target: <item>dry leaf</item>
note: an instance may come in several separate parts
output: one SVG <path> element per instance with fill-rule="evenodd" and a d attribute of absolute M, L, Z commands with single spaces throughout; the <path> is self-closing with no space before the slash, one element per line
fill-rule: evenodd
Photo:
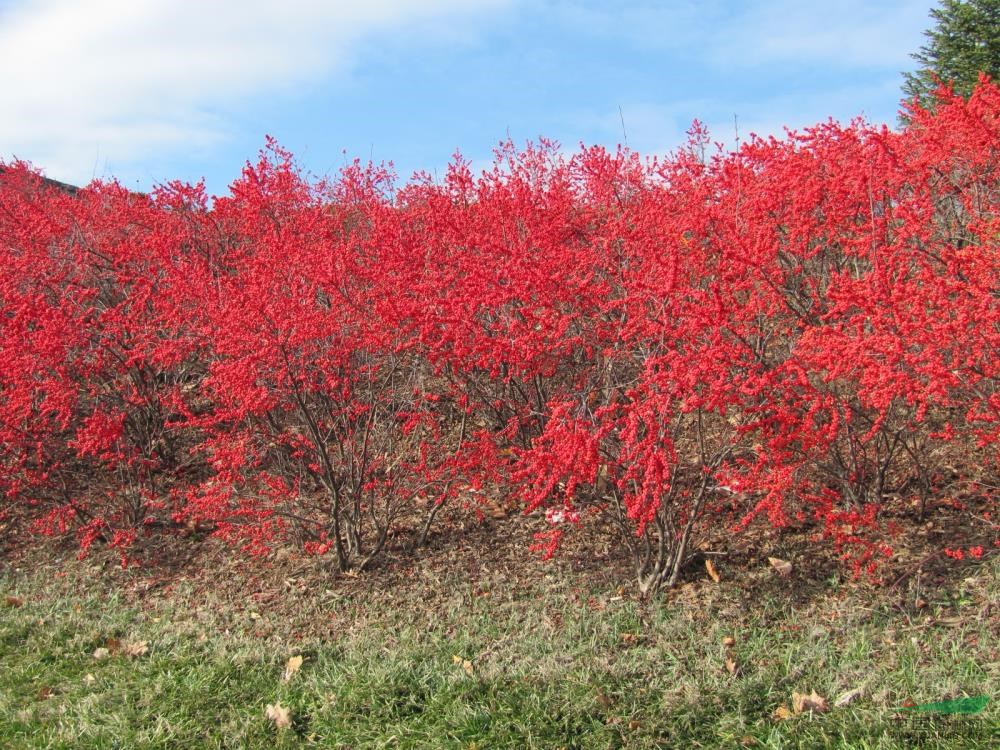
<path fill-rule="evenodd" d="M 862 686 L 845 692 L 838 697 L 834 703 L 834 706 L 839 708 L 847 706 L 863 695 L 864 689 Z"/>
<path fill-rule="evenodd" d="M 97 660 L 102 660 L 107 658 L 110 656 L 110 652 L 108 648 L 102 647 L 98 647 L 93 653 L 93 658 Z"/>
<path fill-rule="evenodd" d="M 453 663 L 461 666 L 464 671 L 471 677 L 473 673 L 473 665 L 471 661 L 463 658 L 462 656 L 457 655 L 453 655 Z"/>
<path fill-rule="evenodd" d="M 731 657 L 727 657 L 725 661 L 725 665 L 727 670 L 730 675 L 735 677 L 739 675 L 740 669 L 738 664 L 735 659 Z"/>
<path fill-rule="evenodd" d="M 782 721 L 790 719 L 794 716 L 792 713 L 786 706 L 782 705 L 775 709 L 773 713 L 773 718 L 776 720 Z"/>
<path fill-rule="evenodd" d="M 265 711 L 266 718 L 272 721 L 277 729 L 281 730 L 291 726 L 291 720 L 289 710 L 279 703 L 271 705 L 267 705 Z"/>
<path fill-rule="evenodd" d="M 740 740 L 740 745 L 743 747 L 756 747 L 759 743 L 757 739 L 752 736 L 748 735 L 744 735 Z"/>
<path fill-rule="evenodd" d="M 52 688 L 48 686 L 44 686 L 40 688 L 36 695 L 36 701 L 43 701 L 48 699 L 52 696 L 54 692 Z"/>
<path fill-rule="evenodd" d="M 495 503 L 488 503 L 489 514 L 493 519 L 500 520 L 505 519 L 509 514 L 507 509 Z"/>
<path fill-rule="evenodd" d="M 768 561 L 772 567 L 776 570 L 779 575 L 783 577 L 787 577 L 791 575 L 793 569 L 790 562 L 774 557 L 768 557 Z"/>
<path fill-rule="evenodd" d="M 138 641 L 124 644 L 121 650 L 126 656 L 138 658 L 145 655 L 149 650 L 147 641 Z"/>
<path fill-rule="evenodd" d="M 24 602 L 23 598 L 18 597 L 14 596 L 6 596 L 4 601 L 6 606 L 12 608 L 18 608 L 23 606 Z"/>
<path fill-rule="evenodd" d="M 722 643 L 726 648 L 730 648 L 734 647 L 736 642 L 734 637 L 728 636 L 723 639 Z"/>
<path fill-rule="evenodd" d="M 288 682 L 301 667 L 303 662 L 303 657 L 300 655 L 296 655 L 291 657 L 287 660 L 284 672 L 282 678 L 283 682 Z"/>
<path fill-rule="evenodd" d="M 83 679 L 84 683 L 88 685 L 93 684 L 96 680 L 93 674 L 87 673 Z"/>
<path fill-rule="evenodd" d="M 633 645 L 637 643 L 639 638 L 638 634 L 632 633 L 622 633 L 621 637 L 623 644 L 628 646 Z"/>
<path fill-rule="evenodd" d="M 825 699 L 817 694 L 814 690 L 807 695 L 794 692 L 792 694 L 792 708 L 795 714 L 803 713 L 807 711 L 823 712 L 827 710 L 827 704 Z"/>
<path fill-rule="evenodd" d="M 715 583 L 719 583 L 721 579 L 714 565 L 710 559 L 705 559 L 705 567 L 707 572 L 710 577 Z"/>

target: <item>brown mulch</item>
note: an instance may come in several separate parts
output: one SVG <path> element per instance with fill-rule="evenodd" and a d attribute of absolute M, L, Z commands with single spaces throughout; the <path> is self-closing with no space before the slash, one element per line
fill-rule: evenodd
<path fill-rule="evenodd" d="M 221 603 L 236 619 L 253 612 L 252 633 L 263 636 L 286 630 L 298 636 L 326 636 L 345 627 L 331 612 L 398 611 L 432 619 L 461 606 L 475 606 L 477 602 L 508 603 L 535 598 L 544 590 L 572 600 L 591 601 L 596 591 L 605 597 L 637 598 L 630 561 L 598 528 L 582 528 L 570 535 L 558 556 L 546 562 L 528 549 L 544 522 L 514 512 L 507 516 L 445 519 L 425 547 L 413 550 L 411 536 L 399 536 L 374 568 L 357 574 L 334 572 L 328 558 L 313 557 L 285 547 L 264 558 L 251 558 L 215 539 L 155 535 L 138 546 L 143 563 L 122 571 L 117 554 L 99 549 L 79 563 L 72 543 L 50 541 L 28 547 L 8 545 L 0 561 L 0 574 L 48 568 L 76 572 L 80 586 L 97 584 L 118 592 L 139 607 L 159 606 L 177 595 L 187 602 L 210 601 Z M 780 596 L 801 607 L 830 594 L 835 587 L 868 588 L 874 597 L 914 613 L 933 591 L 959 582 L 975 561 L 956 562 L 940 553 L 950 540 L 960 538 L 966 546 L 979 543 L 992 553 L 994 529 L 975 520 L 995 502 L 986 496 L 979 505 L 959 510 L 948 504 L 931 506 L 923 523 L 911 518 L 897 518 L 902 532 L 892 541 L 896 554 L 879 568 L 880 581 L 854 580 L 830 545 L 816 543 L 817 529 L 806 524 L 780 532 L 760 524 L 734 537 L 725 531 L 701 541 L 679 586 L 648 606 L 688 606 L 706 613 L 752 607 L 764 596 Z M 784 580 L 767 564 L 770 556 L 791 562 L 793 575 Z M 717 584 L 706 571 L 705 560 L 710 559 L 721 581 Z"/>

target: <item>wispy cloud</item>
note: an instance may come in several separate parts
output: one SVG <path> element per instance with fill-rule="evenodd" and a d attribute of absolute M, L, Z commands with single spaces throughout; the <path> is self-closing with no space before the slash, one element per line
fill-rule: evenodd
<path fill-rule="evenodd" d="M 709 59 L 720 65 L 757 65 L 783 63 L 801 65 L 827 65 L 835 68 L 854 67 L 906 67 L 922 31 L 928 24 L 928 0 L 896 0 L 875 4 L 859 0 L 843 0 L 832 3 L 803 3 L 798 0 L 767 0 L 757 3 L 744 5 L 742 11 L 732 16 L 718 27 L 707 49 Z"/>
<path fill-rule="evenodd" d="M 865 111 L 863 102 L 892 102 L 900 97 L 898 80 L 895 76 L 862 84 L 826 87 L 815 92 L 775 93 L 765 96 L 716 100 L 710 98 L 683 100 L 663 104 L 646 101 L 635 101 L 621 105 L 620 109 L 577 113 L 573 119 L 596 134 L 600 142 L 609 145 L 626 141 L 631 148 L 645 155 L 666 156 L 686 143 L 691 125 L 696 118 L 707 128 L 711 142 L 731 151 L 755 135 L 765 139 L 770 136 L 785 137 L 786 129 L 799 131 L 832 118 L 845 124 L 858 117 L 877 125 L 883 123 L 895 125 L 895 110 L 882 106 L 878 112 Z"/>
<path fill-rule="evenodd" d="M 636 151 L 646 154 L 662 153 L 677 145 L 684 143 L 693 120 L 703 118 L 713 105 L 709 99 L 679 100 L 666 103 L 655 103 L 648 101 L 634 101 L 621 104 L 617 109 L 594 113 L 577 113 L 572 120 L 583 125 L 600 136 L 605 143 L 621 143 Z"/>
<path fill-rule="evenodd" d="M 214 0 L 200 3 L 183 0 L 18 0 L 0 9 L 0 76 L 4 116 L 0 117 L 0 154 L 29 159 L 60 179 L 85 182 L 92 176 L 98 156 L 122 165 L 155 151 L 163 153 L 204 149 L 227 137 L 233 109 L 252 97 L 273 95 L 350 71 L 362 42 L 378 35 L 386 44 L 418 38 L 454 40 L 460 29 L 473 23 L 486 12 L 507 4 L 507 0 L 366 0 L 362 2 L 332 2 L 321 0 L 285 0 L 280 4 L 258 0 Z"/>
<path fill-rule="evenodd" d="M 927 24 L 930 0 L 884 0 L 874 3 L 863 0 L 841 0 L 831 3 L 807 3 L 800 0 L 756 0 L 747 3 L 734 0 L 675 0 L 671 2 L 649 2 L 645 0 L 624 0 L 614 3 L 595 3 L 588 0 L 549 0 L 539 4 L 549 18 L 567 30 L 582 34 L 620 38 L 628 48 L 683 50 L 693 65 L 708 64 L 728 68 L 787 63 L 801 65 L 823 64 L 837 69 L 905 66 Z"/>
<path fill-rule="evenodd" d="M 730 149 L 753 134 L 782 136 L 785 128 L 799 129 L 833 117 L 844 122 L 860 115 L 875 122 L 894 123 L 901 82 L 900 71 L 910 68 L 910 55 L 922 42 L 922 31 L 928 24 L 928 0 L 853 0 L 817 5 L 794 0 L 757 0 L 750 2 L 711 0 L 650 3 L 643 0 L 625 0 L 613 9 L 583 0 L 550 0 L 546 7 L 555 21 L 579 34 L 620 44 L 624 59 L 635 49 L 657 50 L 670 59 L 684 62 L 667 70 L 647 91 L 635 86 L 617 101 L 607 100 L 573 115 L 572 122 L 583 124 L 604 143 L 611 144 L 627 139 L 630 146 L 646 154 L 666 154 L 684 143 L 693 119 L 706 123 L 713 140 Z"/>

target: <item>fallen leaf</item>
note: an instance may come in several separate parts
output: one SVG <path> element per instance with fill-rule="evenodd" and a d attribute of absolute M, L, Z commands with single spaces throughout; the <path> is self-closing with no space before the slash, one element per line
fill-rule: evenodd
<path fill-rule="evenodd" d="M 862 686 L 845 692 L 838 697 L 834 702 L 834 706 L 839 708 L 847 706 L 863 695 L 864 689 Z"/>
<path fill-rule="evenodd" d="M 108 648 L 102 647 L 98 647 L 93 653 L 93 658 L 97 660 L 102 660 L 107 658 L 110 656 L 110 652 Z"/>
<path fill-rule="evenodd" d="M 722 642 L 724 647 L 729 648 L 734 647 L 736 643 L 735 638 L 730 636 L 726 636 Z"/>
<path fill-rule="evenodd" d="M 473 676 L 473 665 L 471 661 L 467 660 L 462 660 L 462 666 L 463 670 L 468 674 L 466 675 Z"/>
<path fill-rule="evenodd" d="M 136 642 L 130 642 L 123 645 L 121 651 L 127 656 L 137 658 L 145 655 L 149 650 L 147 641 L 138 641 Z"/>
<path fill-rule="evenodd" d="M 621 633 L 621 639 L 624 645 L 633 645 L 637 643 L 639 638 L 638 634 L 632 633 Z"/>
<path fill-rule="evenodd" d="M 266 718 L 272 721 L 278 730 L 289 728 L 291 725 L 290 711 L 279 703 L 271 705 L 267 705 L 265 711 Z"/>
<path fill-rule="evenodd" d="M 89 685 L 93 684 L 96 680 L 93 674 L 88 673 L 84 676 L 83 680 L 85 684 Z"/>
<path fill-rule="evenodd" d="M 707 572 L 710 577 L 715 583 L 719 583 L 721 579 L 713 563 L 710 559 L 705 559 L 705 567 Z"/>
<path fill-rule="evenodd" d="M 630 731 L 635 731 L 641 728 L 640 721 L 633 720 L 628 722 L 627 726 Z"/>
<path fill-rule="evenodd" d="M 740 745 L 743 747 L 756 747 L 759 743 L 757 739 L 752 736 L 748 735 L 744 735 L 740 740 Z"/>
<path fill-rule="evenodd" d="M 740 668 L 737 662 L 732 656 L 726 658 L 725 663 L 726 668 L 729 674 L 734 677 L 738 676 L 740 672 Z"/>
<path fill-rule="evenodd" d="M 23 598 L 15 596 L 6 596 L 4 601 L 6 606 L 12 608 L 18 608 L 23 606 L 24 602 Z"/>
<path fill-rule="evenodd" d="M 287 660 L 284 672 L 282 678 L 283 682 L 288 682 L 301 667 L 303 662 L 303 657 L 300 655 L 296 655 L 291 657 Z"/>
<path fill-rule="evenodd" d="M 786 706 L 782 705 L 775 709 L 773 713 L 773 718 L 780 721 L 791 719 L 793 715 Z"/>
<path fill-rule="evenodd" d="M 36 695 L 36 700 L 41 701 L 49 699 L 53 694 L 53 689 L 48 686 L 44 686 L 40 688 Z"/>
<path fill-rule="evenodd" d="M 790 562 L 774 557 L 768 557 L 768 561 L 780 576 L 787 577 L 791 575 L 793 569 Z"/>
<path fill-rule="evenodd" d="M 811 691 L 809 695 L 792 692 L 792 708 L 794 713 L 798 714 L 808 711 L 823 712 L 827 710 L 827 704 L 825 699 L 817 694 L 815 691 Z"/>

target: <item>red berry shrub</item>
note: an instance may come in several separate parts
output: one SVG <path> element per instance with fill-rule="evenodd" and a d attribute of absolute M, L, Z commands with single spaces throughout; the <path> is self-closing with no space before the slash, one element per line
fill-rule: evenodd
<path fill-rule="evenodd" d="M 76 531 L 84 549 L 97 538 L 124 549 L 141 531 L 199 524 L 255 553 L 292 539 L 345 568 L 368 565 L 405 531 L 424 541 L 440 509 L 508 498 L 544 515 L 538 546 L 552 554 L 567 531 L 602 523 L 630 553 L 643 592 L 671 586 L 704 537 L 728 534 L 760 518 L 775 526 L 810 524 L 860 569 L 889 553 L 894 525 L 974 476 L 995 487 L 1000 433 L 1000 179 L 1000 90 L 985 81 L 968 101 L 945 94 L 933 113 L 914 109 L 904 131 L 829 123 L 779 139 L 753 139 L 736 152 L 708 156 L 708 136 L 697 126 L 687 147 L 664 161 L 593 148 L 568 155 L 546 141 L 521 151 L 502 144 L 493 168 L 477 178 L 458 157 L 440 184 L 423 175 L 398 188 L 386 170 L 354 164 L 331 182 L 312 182 L 272 143 L 225 196 L 210 202 L 199 186 L 171 185 L 145 197 L 102 183 L 71 194 L 52 188 L 17 163 L 0 174 L 0 421 L 0 484 L 7 513 L 30 517 L 39 532 Z"/>
<path fill-rule="evenodd" d="M 166 499 L 176 476 L 182 472 L 186 458 L 168 424 L 170 396 L 201 366 L 187 355 L 170 322 L 174 301 L 169 272 L 175 247 L 175 216 L 154 201 L 110 184 L 73 194 L 40 180 L 22 165 L 14 165 L 0 174 L 3 208 L 0 212 L 0 263 L 5 270 L 0 282 L 0 443 L 5 448 L 0 462 L 0 488 L 9 502 L 23 503 L 31 510 L 36 530 L 46 535 L 76 530 L 83 552 L 98 539 L 125 550 L 143 527 L 166 521 Z"/>
<path fill-rule="evenodd" d="M 340 569 L 365 566 L 382 551 L 396 523 L 422 505 L 426 527 L 441 503 L 455 491 L 457 471 L 469 462 L 472 434 L 454 400 L 443 396 L 426 360 L 409 351 L 400 327 L 401 288 L 394 288 L 391 263 L 398 263 L 399 218 L 386 197 L 390 176 L 378 170 L 347 169 L 338 184 L 311 186 L 293 166 L 288 155 L 273 145 L 257 164 L 248 167 L 227 198 L 217 200 L 211 212 L 213 252 L 205 273 L 188 275 L 186 293 L 192 301 L 195 334 L 203 343 L 207 371 L 198 395 L 210 405 L 186 424 L 200 433 L 200 450 L 212 469 L 205 481 L 189 489 L 178 519 L 210 524 L 219 535 L 239 541 L 251 552 L 265 552 L 273 542 L 293 534 L 313 552 L 332 552 Z"/>

